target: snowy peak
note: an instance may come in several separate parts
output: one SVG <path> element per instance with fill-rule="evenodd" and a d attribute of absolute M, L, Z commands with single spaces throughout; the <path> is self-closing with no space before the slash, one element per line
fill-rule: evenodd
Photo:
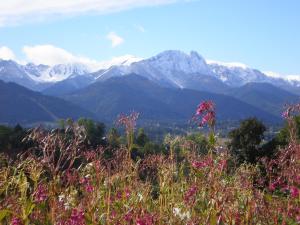
<path fill-rule="evenodd" d="M 60 64 L 52 66 L 52 67 L 44 65 L 37 65 L 30 63 L 23 67 L 28 76 L 32 79 L 38 82 L 44 83 L 47 82 L 56 82 L 61 81 L 70 77 L 71 76 L 83 75 L 89 73 L 89 71 L 85 65 L 76 63 L 64 64 Z"/>
<path fill-rule="evenodd" d="M 169 50 L 161 53 L 144 61 L 148 63 L 155 68 L 168 74 L 172 73 L 174 71 L 188 73 L 190 74 L 195 73 L 199 73 L 210 74 L 209 68 L 208 67 L 203 57 L 201 57 L 198 53 L 193 51 L 189 54 L 187 54 L 181 51 L 175 50 Z"/>
<path fill-rule="evenodd" d="M 268 81 L 268 77 L 264 74 L 258 70 L 254 69 L 252 69 L 242 64 L 239 67 L 239 64 L 224 64 L 210 63 L 209 66 L 211 70 L 216 77 L 221 80 L 226 84 L 230 86 L 236 87 L 241 86 L 247 83 L 252 82 L 266 82 Z"/>

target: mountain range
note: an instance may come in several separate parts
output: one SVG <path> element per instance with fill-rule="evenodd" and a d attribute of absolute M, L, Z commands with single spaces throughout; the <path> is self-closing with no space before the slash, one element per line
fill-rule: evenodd
<path fill-rule="evenodd" d="M 0 114 L 0 124 L 14 124 L 19 123 L 28 125 L 29 124 L 56 121 L 62 118 L 68 118 L 77 119 L 81 117 L 96 118 L 96 116 L 92 113 L 62 99 L 56 98 L 57 97 L 46 96 L 38 92 L 33 91 L 14 83 L 7 83 L 0 80 L 0 103 L 1 107 Z"/>
<path fill-rule="evenodd" d="M 7 82 L 12 82 L 30 89 L 27 93 L 34 94 L 39 99 L 44 98 L 47 102 L 49 97 L 59 105 L 64 101 L 65 107 L 57 108 L 58 115 L 61 110 L 68 113 L 61 114 L 61 117 L 74 117 L 77 112 L 83 116 L 96 116 L 100 120 L 113 120 L 118 114 L 132 110 L 141 111 L 144 120 L 161 121 L 186 121 L 191 117 L 196 106 L 201 100 L 212 99 L 217 103 L 219 120 L 237 120 L 251 116 L 255 116 L 269 122 L 280 121 L 280 114 L 285 104 L 300 101 L 300 80 L 292 80 L 270 76 L 258 70 L 241 65 L 229 65 L 213 62 L 208 62 L 194 50 L 189 54 L 175 50 L 168 50 L 150 58 L 139 60 L 124 60 L 107 68 L 100 68 L 95 71 L 82 64 L 75 63 L 54 65 L 55 66 L 28 64 L 22 65 L 10 60 L 0 60 L 0 80 Z M 18 96 L 7 95 L 1 90 L 4 96 L 12 100 Z M 0 121 L 7 122 L 13 121 L 0 116 Z M 24 106 L 20 102 L 20 106 L 15 105 L 16 110 Z M 54 117 L 43 118 L 48 121 L 54 120 Z M 20 89 L 25 90 L 18 86 L 14 86 L 13 90 Z M 41 122 L 41 117 L 36 120 Z M 19 120 L 16 116 L 15 121 Z M 20 119 L 25 122 L 24 118 Z"/>

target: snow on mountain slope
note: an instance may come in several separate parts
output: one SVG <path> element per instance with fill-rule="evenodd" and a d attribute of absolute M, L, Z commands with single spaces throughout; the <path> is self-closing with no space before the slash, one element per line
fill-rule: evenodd
<path fill-rule="evenodd" d="M 224 84 L 213 76 L 213 74 L 203 58 L 198 53 L 194 52 L 187 54 L 181 51 L 173 50 L 168 50 L 148 59 L 143 60 L 133 63 L 128 66 L 124 65 L 120 66 L 114 66 L 105 71 L 97 73 L 97 81 L 103 81 L 116 76 L 121 76 L 134 73 L 143 76 L 164 86 L 183 88 L 199 89 L 203 90 L 206 89 L 211 89 L 211 91 L 222 92 L 226 88 Z"/>
<path fill-rule="evenodd" d="M 61 64 L 50 67 L 51 66 L 41 65 L 35 65 L 31 63 L 29 64 L 28 64 L 23 67 L 25 72 L 26 72 L 29 77 L 38 82 L 56 82 L 64 80 L 71 76 L 81 75 L 86 74 L 90 72 L 86 66 L 82 64 L 77 63 L 69 64 Z"/>
<path fill-rule="evenodd" d="M 222 93 L 231 87 L 239 87 L 251 82 L 268 83 L 300 95 L 300 76 L 293 75 L 285 76 L 268 72 L 262 72 L 256 69 L 253 69 L 242 63 L 226 63 L 206 60 L 197 53 L 193 51 L 188 54 L 177 50 L 167 50 L 147 59 L 143 59 L 128 55 L 113 58 L 107 61 L 98 62 L 93 66 L 77 63 L 61 64 L 52 66 L 44 65 L 37 65 L 30 63 L 26 65 L 22 65 L 10 60 L 0 60 L 0 79 L 14 82 L 35 90 L 40 90 L 40 86 L 51 86 L 59 82 L 59 87 L 63 87 L 64 84 L 71 84 L 75 87 L 82 87 L 96 81 L 104 81 L 111 77 L 122 76 L 134 73 L 145 77 L 163 86 L 181 88 L 185 88 Z M 79 76 L 79 79 L 73 79 Z M 85 78 L 87 82 L 83 82 Z"/>
<path fill-rule="evenodd" d="M 268 82 L 268 77 L 264 74 L 258 70 L 254 69 L 252 69 L 243 64 L 233 64 L 231 63 L 227 64 L 208 61 L 209 64 L 208 64 L 211 70 L 216 77 L 221 80 L 226 84 L 233 87 L 238 87 L 250 82 Z"/>

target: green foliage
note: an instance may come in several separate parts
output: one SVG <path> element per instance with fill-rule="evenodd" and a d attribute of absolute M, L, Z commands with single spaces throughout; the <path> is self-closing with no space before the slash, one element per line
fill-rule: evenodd
<path fill-rule="evenodd" d="M 147 135 L 146 136 L 145 132 L 143 128 L 140 128 L 138 131 L 137 137 L 136 137 L 134 146 L 133 146 L 131 155 L 133 159 L 137 159 L 138 158 L 142 159 L 146 157 L 147 156 L 162 153 L 164 153 L 164 148 L 162 145 L 151 142 Z"/>
<path fill-rule="evenodd" d="M 136 139 L 136 144 L 142 147 L 146 145 L 145 144 L 149 142 L 149 138 L 148 137 L 145 133 L 144 129 L 142 128 L 141 127 L 138 131 L 138 133 Z"/>
<path fill-rule="evenodd" d="M 114 149 L 117 148 L 119 148 L 121 143 L 121 137 L 116 128 L 111 128 L 108 134 L 108 142 L 110 147 Z"/>
<path fill-rule="evenodd" d="M 274 156 L 278 149 L 283 147 L 287 145 L 288 144 L 290 140 L 290 136 L 289 133 L 290 133 L 288 124 L 286 123 L 285 125 L 272 140 L 263 145 L 263 152 L 264 152 L 266 156 L 270 157 Z M 296 126 L 296 135 L 299 142 L 300 139 L 300 116 L 295 116 L 293 119 Z"/>
<path fill-rule="evenodd" d="M 242 163 L 244 162 L 251 163 L 255 163 L 259 155 L 260 157 L 260 145 L 263 139 L 266 128 L 263 123 L 259 121 L 255 118 L 250 118 L 241 122 L 240 127 L 233 130 L 228 135 L 231 140 L 228 144 L 228 147 L 232 155 L 236 158 L 238 163 Z"/>
<path fill-rule="evenodd" d="M 90 119 L 82 118 L 81 117 L 78 121 L 78 125 L 82 126 L 85 128 L 87 137 L 87 144 L 92 147 L 96 147 L 104 144 L 104 140 L 103 138 L 105 134 L 105 125 L 102 123 L 96 122 Z"/>
<path fill-rule="evenodd" d="M 16 127 L 9 127 L 1 125 L 0 126 L 0 151 L 2 151 L 6 152 L 10 154 L 14 154 L 22 150 L 26 149 L 29 145 L 29 143 L 23 141 L 27 133 L 28 132 L 19 125 L 14 126 Z"/>
<path fill-rule="evenodd" d="M 196 150 L 198 154 L 207 154 L 208 152 L 208 142 L 206 138 L 203 134 L 199 133 L 195 133 L 188 135 L 186 138 L 186 139 L 192 141 L 195 145 L 196 143 Z"/>

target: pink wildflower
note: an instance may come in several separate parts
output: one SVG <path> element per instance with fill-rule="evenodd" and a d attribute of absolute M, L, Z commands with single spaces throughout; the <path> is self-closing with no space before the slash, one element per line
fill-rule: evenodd
<path fill-rule="evenodd" d="M 80 182 L 80 183 L 84 185 L 86 191 L 90 193 L 94 191 L 94 188 L 92 184 L 91 183 L 90 179 L 87 177 L 85 177 L 81 179 Z"/>
<path fill-rule="evenodd" d="M 127 212 L 124 216 L 124 220 L 128 222 L 131 222 L 133 218 L 133 215 L 131 211 Z"/>
<path fill-rule="evenodd" d="M 192 185 L 194 186 L 191 186 L 187 192 L 185 193 L 184 200 L 186 203 L 187 204 L 194 203 L 195 201 L 195 196 L 198 190 L 197 186 L 196 185 Z"/>
<path fill-rule="evenodd" d="M 273 192 L 274 191 L 275 191 L 277 184 L 277 182 L 272 182 L 271 184 L 270 182 L 268 189 L 269 187 L 269 190 Z"/>
<path fill-rule="evenodd" d="M 22 220 L 16 217 L 13 217 L 11 221 L 11 225 L 23 225 L 22 221 L 20 221 Z"/>
<path fill-rule="evenodd" d="M 48 198 L 47 189 L 45 186 L 45 185 L 40 184 L 37 188 L 34 194 L 34 201 L 37 203 L 39 203 L 43 202 Z"/>
<path fill-rule="evenodd" d="M 84 212 L 81 210 L 73 209 L 71 215 L 71 216 L 67 224 L 70 225 L 85 225 L 85 223 Z"/>
<path fill-rule="evenodd" d="M 289 190 L 290 190 L 290 193 L 293 198 L 295 198 L 299 197 L 299 189 L 297 187 L 293 186 L 291 186 Z"/>
<path fill-rule="evenodd" d="M 128 198 L 129 198 L 131 194 L 130 190 L 126 188 L 125 191 L 125 197 Z"/>
<path fill-rule="evenodd" d="M 202 161 L 198 162 L 200 161 L 196 161 L 192 162 L 192 167 L 194 167 L 196 169 L 202 169 L 207 167 L 211 165 L 212 165 L 213 161 L 211 158 L 207 158 L 206 160 Z"/>
<path fill-rule="evenodd" d="M 215 106 L 213 102 L 211 101 L 205 101 L 201 103 L 196 110 L 196 112 L 193 118 L 195 119 L 193 120 L 198 120 L 199 117 L 202 117 L 200 122 L 199 125 L 201 127 L 205 126 L 205 124 L 208 124 L 209 126 L 213 126 L 215 122 Z"/>

